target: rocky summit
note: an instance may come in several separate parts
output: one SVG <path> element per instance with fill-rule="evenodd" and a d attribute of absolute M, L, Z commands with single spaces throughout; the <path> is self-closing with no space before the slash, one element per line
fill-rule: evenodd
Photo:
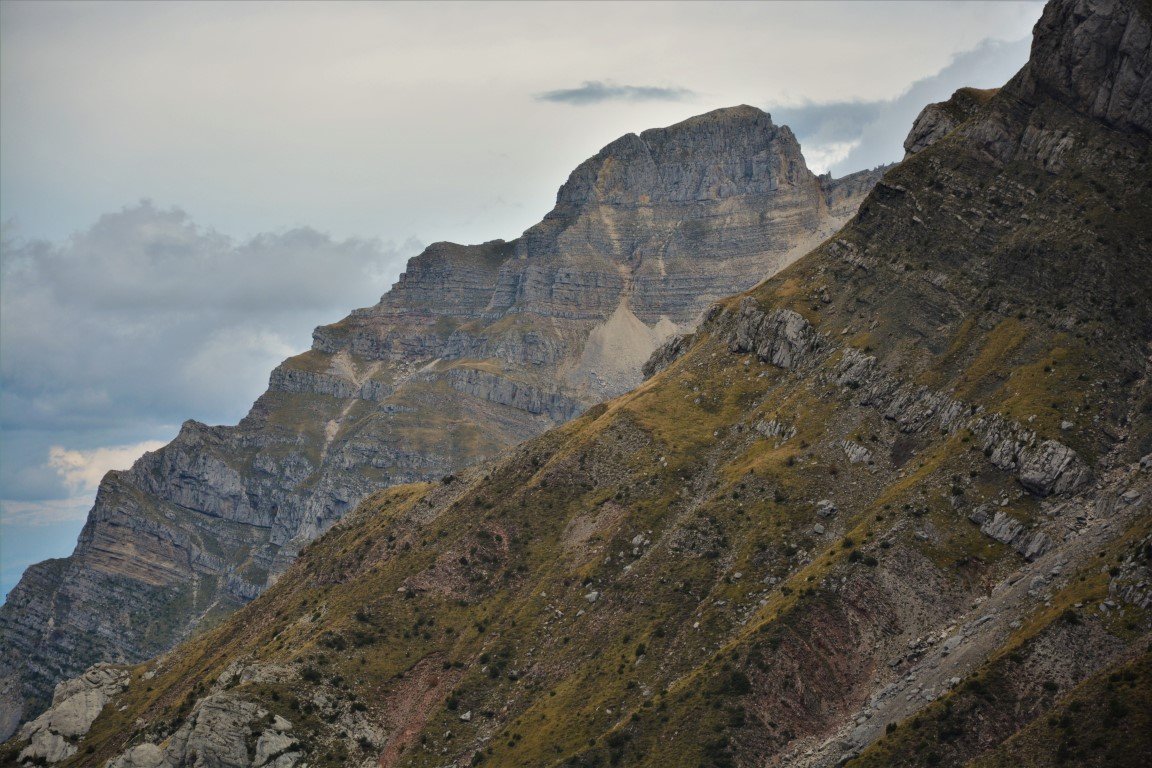
<path fill-rule="evenodd" d="M 363 766 L 709 766 L 1145 767 L 1152 752 L 1152 129 L 1152 6 L 1141 0 L 1051 0 L 1036 28 L 1030 63 L 997 92 L 969 92 L 926 110 L 911 131 L 907 159 L 886 173 L 840 232 L 769 280 L 709 307 L 696 330 L 667 339 L 644 366 L 648 380 L 483 464 L 438 479 L 381 489 L 300 553 L 273 586 L 217 625 L 145 664 L 100 666 L 58 687 L 51 706 L 0 749 L 0 762 L 120 768 Z M 623 191 L 644 178 L 651 206 L 701 206 L 686 189 L 721 195 L 731 170 L 668 178 L 659 168 L 671 132 L 625 139 L 573 175 L 553 216 L 514 245 L 486 245 L 501 290 L 559 322 L 592 278 L 555 279 L 550 293 L 503 277 L 571 234 L 573 249 L 644 240 Z M 447 390 L 462 365 L 426 339 L 475 338 L 458 329 L 388 336 L 386 317 L 395 298 L 319 335 L 304 361 L 425 348 L 436 363 L 424 366 Z M 687 322 L 650 294 L 652 256 L 619 257 L 615 295 L 588 324 Z M 186 448 L 187 467 L 209 467 L 216 433 L 197 429 L 203 449 Z M 587 367 L 554 368 L 575 394 L 597 386 Z M 711 136 L 742 112 L 706 116 L 688 125 Z M 193 469 L 155 473 L 182 490 L 196 488 Z M 416 261 L 448 263 L 457 251 L 441 246 Z M 249 418 L 271 420 L 280 387 Z M 616 151 L 638 163 L 633 174 L 608 161 Z M 279 371 L 284 381 L 306 366 L 299 359 Z M 31 575 L 50 583 L 52 564 Z M 234 509 L 248 502 L 236 485 Z"/>
<path fill-rule="evenodd" d="M 622 137 L 579 166 L 559 191 L 555 209 L 517 240 L 469 246 L 438 242 L 410 261 L 399 281 L 377 304 L 315 331 L 313 349 L 285 362 L 272 373 L 268 389 L 238 426 L 221 428 L 188 421 L 173 443 L 140 459 L 130 470 L 106 475 L 73 556 L 32 566 L 0 610 L 0 734 L 6 735 L 48 705 L 53 686 L 96 662 L 138 662 L 156 655 L 197 630 L 212 626 L 275 582 L 303 548 L 375 490 L 401 483 L 437 479 L 501 452 L 641 383 L 641 365 L 664 340 L 693 328 L 710 304 L 776 273 L 831 234 L 854 212 L 881 173 L 864 172 L 838 180 L 812 175 L 791 132 L 754 107 L 734 107 L 698 116 L 677 125 Z"/>

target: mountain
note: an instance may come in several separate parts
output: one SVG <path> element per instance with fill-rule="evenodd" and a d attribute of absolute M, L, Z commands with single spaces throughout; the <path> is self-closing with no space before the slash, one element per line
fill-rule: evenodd
<path fill-rule="evenodd" d="M 286 361 L 272 373 L 268 390 L 235 428 L 187 422 L 171 444 L 140 459 L 130 470 L 106 475 L 72 557 L 33 565 L 0 609 L 0 736 L 47 705 L 53 686 L 98 661 L 138 662 L 156 655 L 255 597 L 282 574 L 301 549 L 373 491 L 399 483 L 436 479 L 500 452 L 641 383 L 640 366 L 667 337 L 693 327 L 709 304 L 776 272 L 838 229 L 881 174 L 867 171 L 838 180 L 812 175 L 791 132 L 760 110 L 745 106 L 711 112 L 671 127 L 625 135 L 579 166 L 560 189 L 554 210 L 517 240 L 472 246 L 437 243 L 410 261 L 398 284 L 375 305 L 315 331 L 313 349 Z"/>
<path fill-rule="evenodd" d="M 0 759 L 136 768 L 164 766 L 860 766 L 1144 766 L 1152 749 L 1152 301 L 1152 7 L 1140 0 L 1051 0 L 1037 24 L 1030 63 L 997 93 L 965 93 L 925 111 L 910 135 L 910 156 L 884 177 L 837 235 L 765 283 L 711 307 L 696 332 L 668 340 L 647 364 L 648 381 L 486 464 L 437 481 L 396 486 L 373 495 L 300 554 L 275 585 L 219 626 L 138 667 L 100 666 L 57 688 L 54 706 L 5 746 Z M 933 132 L 942 114 L 955 123 Z"/>

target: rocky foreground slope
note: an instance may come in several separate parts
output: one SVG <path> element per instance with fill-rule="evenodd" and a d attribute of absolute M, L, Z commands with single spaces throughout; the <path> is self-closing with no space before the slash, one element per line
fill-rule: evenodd
<path fill-rule="evenodd" d="M 5 747 L 0 759 L 125 768 L 193 766 L 833 766 L 1143 766 L 1152 752 L 1152 348 L 1152 119 L 1152 11 L 1137 0 L 1052 0 L 1037 26 L 1031 61 L 1004 89 L 924 114 L 964 114 L 887 174 L 837 237 L 749 293 L 716 304 L 696 333 L 663 346 L 641 387 L 527 443 L 492 466 L 377 493 L 302 554 L 272 588 L 214 630 L 145 665 L 97 668 L 56 690 L 57 704 Z"/>
<path fill-rule="evenodd" d="M 554 210 L 516 241 L 467 246 L 437 242 L 411 261 L 399 282 L 377 305 L 315 332 L 313 350 L 284 362 L 271 376 L 269 389 L 237 427 L 211 427 L 188 421 L 172 444 L 105 478 L 73 556 L 32 566 L 0 610 L 0 738 L 46 705 L 53 685 L 98 661 L 134 662 L 155 656 L 199 626 L 210 625 L 263 591 L 307 544 L 372 491 L 398 483 L 436 478 L 518 443 L 640 383 L 640 365 L 668 335 L 693 327 L 709 304 L 774 273 L 829 235 L 848 218 L 880 174 L 868 171 L 839 180 L 812 175 L 791 132 L 750 106 L 704 114 L 668 128 L 624 136 L 578 167 L 560 190 Z"/>

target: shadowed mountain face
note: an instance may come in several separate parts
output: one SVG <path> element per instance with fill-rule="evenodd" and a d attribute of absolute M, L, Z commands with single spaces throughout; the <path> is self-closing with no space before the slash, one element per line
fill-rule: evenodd
<path fill-rule="evenodd" d="M 210 626 L 261 592 L 282 573 L 300 549 L 376 489 L 399 483 L 437 478 L 500 452 L 640 383 L 640 366 L 668 336 L 692 328 L 710 303 L 772 275 L 833 232 L 851 215 L 880 172 L 864 172 L 838 181 L 811 174 L 790 131 L 752 107 L 736 107 L 617 140 L 574 171 L 547 217 L 517 240 L 472 246 L 436 243 L 411 261 L 401 279 L 379 304 L 315 331 L 313 350 L 285 362 L 271 374 L 269 389 L 235 428 L 187 422 L 173 443 L 140 459 L 129 471 L 108 474 L 72 557 L 32 566 L 0 611 L 0 734 L 9 735 L 21 718 L 46 706 L 53 685 L 98 661 L 139 661 L 158 654 L 199 627 Z"/>
<path fill-rule="evenodd" d="M 910 135 L 908 159 L 889 171 L 836 236 L 771 279 L 708 310 L 696 333 L 668 340 L 645 366 L 650 380 L 505 454 L 499 462 L 442 481 L 410 484 L 375 494 L 301 554 L 275 585 L 221 625 L 145 665 L 98 667 L 57 689 L 54 706 L 0 751 L 0 757 L 119 768 L 195 766 L 660 766 L 1145 766 L 1152 749 L 1152 301 L 1152 129 L 1145 116 L 1152 71 L 1152 7 L 1136 0 L 1053 0 L 1037 25 L 1031 62 L 998 93 L 961 92 L 952 102 L 927 108 Z M 600 159 L 560 194 L 581 201 L 617 194 Z M 344 339 L 369 338 L 383 305 L 344 325 Z M 668 185 L 649 202 L 669 205 L 696 181 Z M 597 323 L 622 311 L 607 301 Z"/>

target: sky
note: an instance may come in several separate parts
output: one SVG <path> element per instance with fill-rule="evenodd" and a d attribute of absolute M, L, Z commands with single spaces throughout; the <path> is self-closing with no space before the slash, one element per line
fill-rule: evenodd
<path fill-rule="evenodd" d="M 963 86 L 998 87 L 1024 63 L 1040 2 L 418 3 L 3 2 L 0 14 L 0 591 L 6 595 L 29 563 L 70 553 L 102 475 L 171 440 L 184 419 L 233 424 L 244 415 L 279 360 L 308 348 L 312 328 L 375 302 L 425 243 L 511 239 L 545 215 L 572 168 L 620 135 L 666 125 L 715 108 L 745 103 L 763 108 L 796 132 L 810 167 L 838 175 L 900 159 L 902 141 L 920 107 Z"/>

